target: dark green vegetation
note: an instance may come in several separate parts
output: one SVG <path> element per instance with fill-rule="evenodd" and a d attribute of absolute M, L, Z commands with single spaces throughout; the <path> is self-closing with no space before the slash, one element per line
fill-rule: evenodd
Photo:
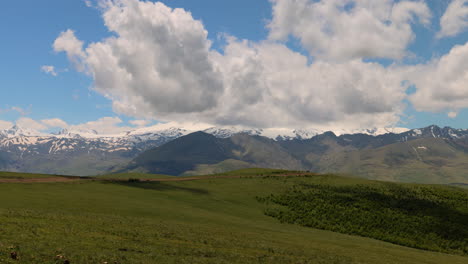
<path fill-rule="evenodd" d="M 380 263 L 444 263 L 463 264 L 468 262 L 467 257 L 414 249 L 372 239 L 282 223 L 264 214 L 265 210 L 272 207 L 257 201 L 256 197 L 266 197 L 272 194 L 281 194 L 298 185 L 350 186 L 380 186 L 380 183 L 365 180 L 332 176 L 297 176 L 285 177 L 285 172 L 257 169 L 224 174 L 220 176 L 241 178 L 212 178 L 190 181 L 147 182 L 96 180 L 83 180 L 66 183 L 0 184 L 0 263 L 63 263 L 66 258 L 72 263 L 177 263 Z M 10 258 L 10 252 L 16 252 L 21 260 L 15 261 Z M 465 189 L 441 189 L 453 194 Z"/>
<path fill-rule="evenodd" d="M 284 206 L 279 208 L 275 207 L 266 210 L 266 214 L 276 218 L 283 222 L 296 223 L 304 226 L 369 237 L 402 245 L 424 249 L 456 254 L 468 255 L 468 192 L 461 189 L 440 186 L 404 185 L 389 183 L 359 184 L 360 185 L 310 184 L 305 181 L 293 186 L 289 191 L 258 200 Z"/>

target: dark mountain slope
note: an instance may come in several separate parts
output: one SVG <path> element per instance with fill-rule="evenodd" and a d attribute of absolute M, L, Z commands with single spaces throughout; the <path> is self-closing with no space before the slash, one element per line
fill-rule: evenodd
<path fill-rule="evenodd" d="M 245 134 L 238 134 L 226 139 L 217 138 L 209 134 L 202 132 L 197 132 L 177 139 L 157 148 L 145 152 L 132 161 L 124 170 L 174 175 L 189 174 L 198 174 L 224 171 L 231 169 L 254 167 L 266 167 L 284 169 L 305 169 L 301 161 L 295 158 L 285 149 L 275 141 L 264 137 L 256 136 L 252 136 Z"/>
<path fill-rule="evenodd" d="M 153 149 L 144 152 L 131 162 L 127 169 L 147 172 L 174 175 L 178 175 L 186 171 L 193 169 L 198 164 L 214 164 L 232 157 L 230 151 L 233 147 L 229 140 L 216 138 L 212 135 L 202 132 L 197 132 L 176 139 L 160 147 Z"/>
<path fill-rule="evenodd" d="M 229 139 L 235 147 L 232 151 L 234 155 L 234 158 L 255 165 L 255 167 L 266 167 L 280 169 L 290 169 L 295 170 L 308 168 L 302 163 L 301 159 L 298 159 L 276 141 L 271 139 L 259 136 L 252 136 L 245 134 L 237 134 Z"/>

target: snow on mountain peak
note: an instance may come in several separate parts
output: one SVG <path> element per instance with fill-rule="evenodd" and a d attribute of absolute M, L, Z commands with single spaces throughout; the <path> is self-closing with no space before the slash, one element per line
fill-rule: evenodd
<path fill-rule="evenodd" d="M 22 128 L 17 125 L 15 125 L 9 129 L 4 130 L 0 131 L 0 135 L 3 137 L 12 138 L 12 137 L 29 136 L 38 136 L 43 134 L 41 132 L 31 129 L 26 129 Z"/>
<path fill-rule="evenodd" d="M 65 128 L 56 133 L 52 133 L 53 136 L 61 138 L 94 138 L 99 137 L 98 131 L 94 130 L 74 129 L 70 130 Z"/>
<path fill-rule="evenodd" d="M 247 129 L 235 127 L 214 127 L 203 130 L 203 132 L 213 135 L 216 137 L 221 138 L 228 138 L 236 134 L 244 133 L 250 135 L 254 136 L 255 135 L 261 135 L 263 130 L 259 129 Z"/>
<path fill-rule="evenodd" d="M 129 140 L 127 141 L 156 140 L 163 138 L 175 138 L 186 135 L 193 132 L 200 131 L 213 135 L 219 138 L 227 138 L 240 133 L 244 133 L 250 135 L 267 137 L 276 140 L 288 140 L 297 139 L 302 140 L 309 139 L 319 134 L 323 134 L 326 130 L 312 129 L 267 128 L 265 129 L 260 129 L 240 127 L 233 126 L 211 127 L 204 129 L 197 129 L 193 128 L 189 129 L 182 127 L 171 126 L 171 124 L 159 124 L 154 126 L 139 128 L 121 134 L 113 135 L 103 135 L 94 130 L 76 129 L 63 129 L 56 133 L 46 134 L 30 129 L 23 129 L 15 125 L 11 128 L 6 130 L 0 131 L 0 137 L 7 138 L 22 136 L 31 137 L 45 137 L 86 139 L 95 140 L 118 141 Z M 405 128 L 376 128 L 372 129 L 352 130 L 332 130 L 337 135 L 362 133 L 375 136 L 390 133 L 402 133 L 409 130 Z"/>

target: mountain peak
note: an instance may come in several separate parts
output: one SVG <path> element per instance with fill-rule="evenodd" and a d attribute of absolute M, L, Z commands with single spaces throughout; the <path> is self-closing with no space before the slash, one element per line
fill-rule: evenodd
<path fill-rule="evenodd" d="M 38 131 L 31 129 L 24 129 L 19 126 L 15 124 L 9 129 L 5 129 L 7 130 L 0 131 L 0 135 L 1 135 L 4 137 L 10 137 L 29 136 L 38 136 L 42 134 Z"/>

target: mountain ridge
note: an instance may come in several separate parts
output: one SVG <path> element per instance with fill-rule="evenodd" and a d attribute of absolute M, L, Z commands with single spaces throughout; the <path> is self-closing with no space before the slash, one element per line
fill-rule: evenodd
<path fill-rule="evenodd" d="M 240 133 L 228 138 L 218 138 L 227 142 L 223 145 L 229 147 L 225 151 L 224 157 L 213 161 L 192 159 L 185 153 L 195 151 L 200 148 L 211 148 L 215 143 L 209 142 L 205 145 L 192 148 L 193 144 L 190 139 L 195 134 L 190 134 L 174 140 L 166 145 L 142 153 L 138 157 L 145 156 L 145 165 L 139 164 L 139 158 L 134 159 L 131 167 L 124 168 L 123 171 L 170 174 L 175 175 L 187 175 L 213 173 L 218 173 L 235 168 L 263 167 L 279 169 L 296 170 L 309 170 L 321 173 L 338 173 L 358 175 L 371 179 L 394 181 L 433 183 L 468 182 L 468 178 L 465 172 L 468 168 L 468 130 L 455 130 L 449 127 L 441 128 L 434 126 L 428 127 L 399 134 L 389 134 L 374 136 L 363 134 L 347 134 L 338 136 L 331 132 L 327 132 L 308 139 L 276 140 L 256 135 Z M 185 158 L 190 161 L 180 170 L 167 170 L 159 165 L 161 161 L 159 157 L 164 157 L 164 162 L 176 164 L 178 159 Z M 185 151 L 179 151 L 170 146 L 176 145 Z M 169 151 L 171 155 L 164 155 L 161 150 Z M 197 135 L 203 134 L 209 135 L 198 131 Z"/>
<path fill-rule="evenodd" d="M 128 163 L 142 153 L 148 150 L 156 148 L 193 132 L 183 128 L 169 127 L 158 130 L 151 128 L 136 129 L 119 135 L 99 135 L 96 131 L 84 130 L 63 130 L 56 133 L 47 134 L 14 126 L 10 129 L 0 131 L 0 169 L 11 171 L 36 172 L 57 174 L 90 175 L 105 173 L 110 169 L 114 169 Z M 340 149 L 347 150 L 369 148 L 376 148 L 393 143 L 411 141 L 420 138 L 442 138 L 457 139 L 459 146 L 468 146 L 468 142 L 464 140 L 468 134 L 468 130 L 446 127 L 442 128 L 433 125 L 425 128 L 406 130 L 402 133 L 381 133 L 391 131 L 390 129 L 381 129 L 363 130 L 353 134 L 343 134 L 318 130 L 294 129 L 290 130 L 280 129 L 248 129 L 233 127 L 212 127 L 203 131 L 220 139 L 228 139 L 238 135 L 247 135 L 251 137 L 263 137 L 275 142 L 289 154 L 283 157 L 309 155 L 307 159 L 300 158 L 302 165 L 294 167 L 282 166 L 291 169 L 303 169 L 314 170 L 316 167 L 313 156 L 323 155 L 324 149 L 332 147 L 323 143 L 323 138 L 329 138 L 336 141 Z M 218 170 L 225 166 L 232 168 L 253 166 L 250 161 L 238 163 L 246 157 L 231 156 L 230 160 L 219 166 Z M 250 141 L 265 146 L 261 141 Z M 262 165 L 268 165 L 268 162 L 261 162 Z M 265 158 L 267 153 L 262 153 Z"/>

